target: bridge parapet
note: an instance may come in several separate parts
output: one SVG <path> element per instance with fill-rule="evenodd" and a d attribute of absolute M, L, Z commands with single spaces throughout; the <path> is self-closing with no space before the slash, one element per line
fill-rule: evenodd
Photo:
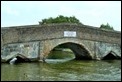
<path fill-rule="evenodd" d="M 39 40 L 56 39 L 61 38 L 65 38 L 64 33 L 66 31 L 71 31 L 76 32 L 76 36 L 73 38 L 77 38 L 85 40 L 99 41 L 103 42 L 114 43 L 121 45 L 121 32 L 115 31 L 107 31 L 99 29 L 100 28 L 85 25 L 73 24 L 69 24 L 65 23 L 67 24 L 58 24 L 54 25 L 56 24 L 40 25 L 30 25 L 26 26 L 10 27 L 6 27 L 1 29 L 1 34 L 2 32 L 1 37 L 3 38 L 1 38 L 3 42 L 2 44 L 12 43 L 19 42 L 25 42 Z"/>

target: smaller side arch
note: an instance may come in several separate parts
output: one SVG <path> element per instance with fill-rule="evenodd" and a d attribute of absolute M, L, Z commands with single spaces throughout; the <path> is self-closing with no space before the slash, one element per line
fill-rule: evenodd
<path fill-rule="evenodd" d="M 115 52 L 111 50 L 112 51 L 110 51 L 104 55 L 105 56 L 101 58 L 102 60 L 113 59 L 120 59 L 122 58 L 118 56 Z"/>
<path fill-rule="evenodd" d="M 21 54 L 17 53 L 13 53 L 13 55 L 8 55 L 5 60 L 7 61 L 5 62 L 9 62 L 13 59 L 16 58 L 15 62 L 17 63 L 24 62 L 30 62 L 31 60 L 25 56 Z"/>

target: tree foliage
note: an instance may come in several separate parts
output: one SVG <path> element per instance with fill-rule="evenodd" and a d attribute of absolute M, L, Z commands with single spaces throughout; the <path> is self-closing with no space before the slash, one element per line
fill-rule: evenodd
<path fill-rule="evenodd" d="M 72 16 L 69 17 L 61 15 L 57 16 L 59 17 L 53 18 L 51 17 L 47 19 L 42 19 L 42 21 L 38 23 L 42 24 L 46 24 L 57 23 L 76 23 L 81 24 L 79 20 L 74 16 L 70 17 Z"/>
<path fill-rule="evenodd" d="M 107 30 L 114 30 L 112 26 L 111 26 L 107 23 L 106 25 L 102 24 L 101 23 L 100 29 Z"/>

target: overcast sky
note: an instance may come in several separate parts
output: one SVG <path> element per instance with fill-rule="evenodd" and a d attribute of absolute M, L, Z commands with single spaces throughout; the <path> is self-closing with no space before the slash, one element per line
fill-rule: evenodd
<path fill-rule="evenodd" d="M 99 27 L 101 24 L 105 24 L 109 23 L 115 30 L 120 31 L 121 31 L 121 1 L 1 1 L 1 25 L 2 27 L 7 26 L 12 26 L 25 25 L 29 25 L 38 24 L 38 22 L 45 18 L 53 17 L 57 17 L 59 15 L 70 16 L 74 16 L 78 19 L 84 24 L 87 25 Z"/>

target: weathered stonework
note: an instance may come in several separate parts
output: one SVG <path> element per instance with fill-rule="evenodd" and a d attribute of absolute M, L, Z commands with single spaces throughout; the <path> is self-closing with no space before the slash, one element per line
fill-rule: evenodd
<path fill-rule="evenodd" d="M 39 57 L 38 53 L 39 55 L 39 42 L 29 42 L 27 43 L 22 43 L 8 44 L 5 46 L 4 47 L 2 53 L 2 55 L 1 56 L 4 61 L 12 57 L 12 56 L 9 55 L 13 55 L 13 56 L 18 54 L 23 55 L 23 57 L 30 59 L 36 59 L 34 58 L 38 59 Z M 15 53 L 17 54 L 14 54 Z"/>
<path fill-rule="evenodd" d="M 120 45 L 116 44 L 107 43 L 103 42 L 91 41 L 87 40 L 83 40 L 75 38 L 64 38 L 60 39 L 55 39 L 43 41 L 44 46 L 43 44 L 43 50 L 40 50 L 40 53 L 44 54 L 42 55 L 46 57 L 50 52 L 50 51 L 56 47 L 56 46 L 67 43 L 71 43 L 72 46 L 74 44 L 79 45 L 79 48 L 86 50 L 89 54 L 90 55 L 85 55 L 91 57 L 93 59 L 99 58 L 101 59 L 105 56 L 111 51 L 115 52 L 117 54 L 115 55 L 121 57 L 121 49 Z M 80 51 L 82 50 L 77 51 L 77 47 L 76 49 L 75 45 L 74 46 L 74 48 L 71 48 L 78 53 L 82 53 Z"/>
<path fill-rule="evenodd" d="M 1 58 L 4 59 L 9 55 L 14 52 L 18 52 L 18 53 L 23 55 L 29 59 L 34 58 L 42 60 L 49 54 L 52 49 L 61 44 L 65 44 L 70 48 L 72 49 L 76 56 L 76 57 L 80 57 L 80 55 L 89 57 L 92 59 L 97 59 L 97 58 L 101 59 L 105 56 L 112 51 L 112 52 L 116 53 L 114 55 L 121 57 L 121 32 L 115 31 L 107 31 L 99 29 L 99 28 L 86 25 L 70 24 L 65 23 L 63 24 L 58 24 L 40 25 L 32 25 L 24 26 L 6 27 L 1 29 Z M 72 31 L 76 32 L 76 36 L 75 37 L 69 36 L 71 37 L 65 37 L 64 35 L 64 31 Z M 88 54 L 86 55 L 82 54 L 84 53 Z"/>
<path fill-rule="evenodd" d="M 96 55 L 97 53 L 98 55 L 101 59 L 107 55 L 108 53 L 112 52 L 116 53 L 114 54 L 113 55 L 121 57 L 121 47 L 117 44 L 113 44 L 100 42 L 96 42 L 96 47 L 97 47 L 96 51 Z"/>

